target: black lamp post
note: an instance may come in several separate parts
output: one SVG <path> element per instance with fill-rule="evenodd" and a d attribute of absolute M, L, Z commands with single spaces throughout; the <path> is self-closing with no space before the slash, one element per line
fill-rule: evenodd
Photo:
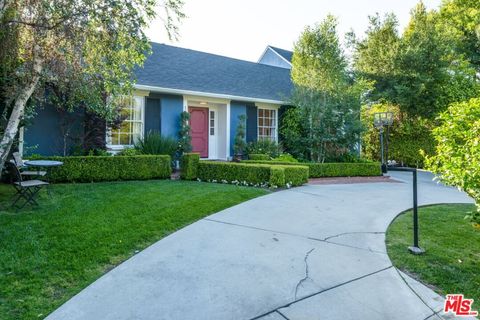
<path fill-rule="evenodd" d="M 413 246 L 408 247 L 408 250 L 413 254 L 422 254 L 426 251 L 419 247 L 418 226 L 418 222 L 417 181 L 417 168 L 400 167 L 388 166 L 388 145 L 389 129 L 393 122 L 393 112 L 379 112 L 374 114 L 374 126 L 379 130 L 380 136 L 381 160 L 382 172 L 387 174 L 388 170 L 395 171 L 412 172 L 413 194 Z M 384 127 L 386 127 L 387 136 L 386 139 L 386 146 L 385 157 L 384 154 Z"/>
<path fill-rule="evenodd" d="M 388 145 L 389 129 L 393 122 L 393 112 L 378 112 L 374 114 L 374 126 L 379 130 L 380 136 L 381 159 L 382 171 L 383 173 L 387 173 L 388 153 Z M 384 136 L 385 126 L 386 128 L 386 150 L 384 150 Z"/>

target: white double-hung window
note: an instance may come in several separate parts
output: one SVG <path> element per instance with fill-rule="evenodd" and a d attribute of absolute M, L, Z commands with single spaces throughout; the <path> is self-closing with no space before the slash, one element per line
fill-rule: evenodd
<path fill-rule="evenodd" d="M 277 141 L 277 110 L 271 109 L 266 109 L 258 108 L 258 140 L 266 140 Z"/>
<path fill-rule="evenodd" d="M 134 96 L 132 97 L 124 98 L 120 112 L 120 116 L 123 120 L 117 128 L 108 128 L 107 133 L 107 145 L 113 149 L 128 146 L 133 146 L 137 141 L 143 137 L 144 119 L 144 104 L 145 98 L 141 96 Z"/>

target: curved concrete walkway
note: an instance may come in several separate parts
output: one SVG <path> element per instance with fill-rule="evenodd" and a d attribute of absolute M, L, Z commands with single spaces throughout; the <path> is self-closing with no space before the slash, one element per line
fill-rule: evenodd
<path fill-rule="evenodd" d="M 394 173 L 394 177 L 403 182 L 338 185 L 310 185 L 275 193 L 252 200 L 205 218 L 161 240 L 106 274 L 51 314 L 47 319 L 81 319 L 90 320 L 149 319 L 207 320 L 244 319 L 280 320 L 351 319 L 440 319 L 443 302 L 442 297 L 395 269 L 386 254 L 385 232 L 389 224 L 398 213 L 411 207 L 411 181 L 409 173 Z M 419 173 L 419 204 L 472 202 L 469 198 L 452 188 L 445 187 L 432 182 L 430 173 Z"/>

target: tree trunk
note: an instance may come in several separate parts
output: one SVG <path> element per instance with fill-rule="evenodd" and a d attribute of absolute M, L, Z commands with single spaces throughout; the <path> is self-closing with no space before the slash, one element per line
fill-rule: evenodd
<path fill-rule="evenodd" d="M 1 173 L 10 151 L 11 147 L 18 132 L 20 121 L 24 114 L 26 104 L 35 90 L 40 78 L 40 74 L 42 70 L 43 60 L 38 56 L 39 48 L 34 49 L 33 73 L 31 79 L 25 86 L 15 100 L 14 105 L 2 138 L 0 145 L 0 176 L 1 178 Z"/>

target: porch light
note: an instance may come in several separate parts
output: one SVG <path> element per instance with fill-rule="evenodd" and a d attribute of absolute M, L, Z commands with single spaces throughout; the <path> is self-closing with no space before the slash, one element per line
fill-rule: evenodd
<path fill-rule="evenodd" d="M 207 102 L 200 102 L 200 105 L 207 105 Z"/>

